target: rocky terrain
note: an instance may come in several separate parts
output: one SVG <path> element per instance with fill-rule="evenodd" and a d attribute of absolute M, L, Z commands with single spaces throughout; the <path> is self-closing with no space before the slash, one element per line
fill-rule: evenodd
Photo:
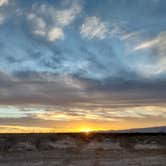
<path fill-rule="evenodd" d="M 90 134 L 83 133 L 73 134 L 69 133 L 63 134 L 48 134 L 0 134 L 0 166 L 66 166 L 129 166 L 166 166 L 166 135 L 162 133 L 140 134 L 142 133 L 122 133 L 124 134 L 116 133 L 88 133 Z"/>

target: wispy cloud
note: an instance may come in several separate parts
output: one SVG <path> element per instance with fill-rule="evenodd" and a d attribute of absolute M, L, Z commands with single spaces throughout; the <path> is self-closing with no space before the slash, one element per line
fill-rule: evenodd
<path fill-rule="evenodd" d="M 55 16 L 55 20 L 59 26 L 66 26 L 72 23 L 81 12 L 82 11 L 82 7 L 81 4 L 75 3 L 71 6 L 71 8 L 60 10 L 55 11 L 54 16 L 55 14 L 54 18 Z"/>
<path fill-rule="evenodd" d="M 146 40 L 136 46 L 133 50 L 135 51 L 149 49 L 153 51 L 157 51 L 155 52 L 156 56 L 163 56 L 161 57 L 165 56 L 166 48 L 166 31 L 161 31 L 157 36 L 152 38 L 153 39 L 147 40 Z"/>
<path fill-rule="evenodd" d="M 118 108 L 97 107 L 96 109 L 84 107 L 62 106 L 56 106 L 32 105 L 30 106 L 26 105 L 18 106 L 6 106 L 0 107 L 0 112 L 4 110 L 9 111 L 6 115 L 0 117 L 0 132 L 7 131 L 11 128 L 10 132 L 31 132 L 33 129 L 33 132 L 48 132 L 50 131 L 55 132 L 62 131 L 60 132 L 67 131 L 80 131 L 78 130 L 81 126 L 81 124 L 85 125 L 94 123 L 96 129 L 99 124 L 101 130 L 105 125 L 106 129 L 111 129 L 114 125 L 114 127 L 118 125 L 120 129 L 127 128 L 131 128 L 131 124 L 139 126 L 141 122 L 141 126 L 154 125 L 154 120 L 159 121 L 157 125 L 161 125 L 165 124 L 166 115 L 165 106 L 138 106 Z M 12 111 L 13 108 L 13 112 L 17 113 L 17 116 L 8 116 Z"/>
<path fill-rule="evenodd" d="M 159 40 L 158 42 L 158 39 L 154 39 L 154 40 L 147 41 L 143 43 L 142 43 L 134 48 L 133 50 L 136 51 L 137 50 L 146 49 L 152 47 L 157 44 L 158 44 Z"/>
<path fill-rule="evenodd" d="M 104 39 L 106 36 L 109 30 L 107 25 L 108 24 L 102 21 L 97 17 L 95 16 L 91 16 L 93 17 L 87 17 L 82 25 L 80 29 L 80 33 L 82 36 L 82 37 L 90 39 L 98 38 L 99 39 Z"/>
<path fill-rule="evenodd" d="M 6 18 L 6 13 L 4 11 L 0 11 L 0 25 L 3 24 Z M 9 0 L 0 0 L 0 9 L 3 7 L 7 6 L 9 4 Z"/>
<path fill-rule="evenodd" d="M 166 60 L 165 56 L 166 48 L 166 32 L 164 31 L 162 31 L 155 37 L 149 40 L 146 40 L 136 46 L 133 50 L 134 51 L 146 51 L 150 52 L 152 57 L 156 58 L 156 62 L 147 64 L 145 65 L 141 65 L 140 63 L 140 71 L 146 76 L 158 75 L 166 71 Z"/>
<path fill-rule="evenodd" d="M 10 0 L 0 0 L 0 7 L 3 6 L 8 5 L 9 1 Z"/>
<path fill-rule="evenodd" d="M 63 39 L 64 35 L 64 28 L 72 23 L 80 13 L 82 9 L 81 2 L 79 5 L 77 1 L 74 1 L 70 6 L 65 8 L 66 9 L 57 9 L 56 7 L 49 5 L 43 4 L 39 6 L 37 5 L 36 7 L 35 4 L 32 8 L 32 11 L 29 13 L 27 13 L 27 17 L 30 22 L 30 25 L 32 29 L 32 33 L 36 35 L 44 37 L 46 39 L 51 42 L 61 39 Z"/>
<path fill-rule="evenodd" d="M 0 24 L 3 24 L 5 19 L 5 17 L 1 12 L 0 14 Z"/>
<path fill-rule="evenodd" d="M 39 133 L 37 132 L 43 133 L 52 132 L 56 132 L 59 131 L 54 128 L 40 127 L 33 127 L 35 126 L 31 127 L 26 126 L 12 125 L 1 125 L 0 128 L 0 133 L 37 133 L 35 132 Z"/>

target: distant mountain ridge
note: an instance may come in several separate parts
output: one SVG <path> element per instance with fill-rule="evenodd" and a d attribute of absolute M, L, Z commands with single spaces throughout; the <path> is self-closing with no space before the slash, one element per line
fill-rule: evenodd
<path fill-rule="evenodd" d="M 166 133 L 166 126 L 160 126 L 156 127 L 152 127 L 140 128 L 132 128 L 134 129 L 130 128 L 132 129 L 118 130 L 105 130 L 101 131 L 103 130 L 99 131 L 96 131 L 96 133 Z"/>
<path fill-rule="evenodd" d="M 153 127 L 141 128 L 130 129 L 122 130 L 112 131 L 108 131 L 111 133 L 166 133 L 166 126 L 161 126 L 157 127 Z"/>

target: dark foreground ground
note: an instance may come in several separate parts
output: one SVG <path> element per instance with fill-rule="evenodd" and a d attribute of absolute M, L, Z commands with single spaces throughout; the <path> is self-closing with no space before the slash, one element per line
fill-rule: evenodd
<path fill-rule="evenodd" d="M 104 133 L 106 134 L 96 134 L 0 134 L 0 166 L 166 166 L 166 134 L 110 134 Z"/>

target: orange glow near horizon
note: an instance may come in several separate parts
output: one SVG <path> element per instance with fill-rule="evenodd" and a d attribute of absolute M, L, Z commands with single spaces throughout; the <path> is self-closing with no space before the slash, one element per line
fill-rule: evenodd
<path fill-rule="evenodd" d="M 0 133 L 68 133 L 78 133 L 80 132 L 88 134 L 92 132 L 99 131 L 118 130 L 128 129 L 135 128 L 154 127 L 154 126 L 153 122 L 149 121 L 148 123 L 145 118 L 144 122 L 143 120 L 138 121 L 134 120 L 126 121 L 118 121 L 110 122 L 104 121 L 106 122 L 87 121 L 77 121 L 58 123 L 51 124 L 50 126 L 43 126 L 39 127 L 35 126 L 31 126 L 11 125 L 0 125 Z M 161 123 L 157 126 L 164 126 L 165 124 L 165 122 Z"/>
<path fill-rule="evenodd" d="M 37 127 L 33 127 L 17 126 L 13 126 L 3 125 L 5 126 L 0 126 L 0 133 L 63 133 L 67 132 L 76 133 L 82 132 L 83 133 L 88 133 L 86 134 L 96 131 L 100 131 L 105 129 L 97 127 L 96 128 L 93 126 L 88 125 L 84 126 L 80 126 L 76 128 L 66 129 L 58 128 L 60 129 L 51 128 Z"/>
<path fill-rule="evenodd" d="M 62 110 L 52 107 L 48 108 L 48 110 L 46 106 L 23 106 L 21 105 L 13 106 L 7 105 L 9 106 L 0 106 L 0 115 L 3 120 L 0 125 L 0 133 L 76 133 L 81 132 L 88 133 L 97 131 L 120 130 L 135 128 L 155 127 L 160 126 L 165 126 L 166 124 L 165 115 L 166 111 L 164 106 L 152 106 L 136 107 L 125 109 L 121 111 L 117 111 L 108 108 L 103 111 L 102 108 L 91 111 L 87 109 L 77 108 L 73 108 L 73 110 L 68 112 L 67 110 Z M 24 122 L 25 116 L 26 118 Z"/>
<path fill-rule="evenodd" d="M 98 131 L 99 129 L 92 128 L 88 127 L 83 127 L 79 129 L 78 128 L 78 132 L 80 132 L 89 133 L 94 131 Z"/>
<path fill-rule="evenodd" d="M 83 132 L 88 133 L 93 131 L 93 129 L 88 128 L 87 128 L 80 129 L 80 132 Z"/>

